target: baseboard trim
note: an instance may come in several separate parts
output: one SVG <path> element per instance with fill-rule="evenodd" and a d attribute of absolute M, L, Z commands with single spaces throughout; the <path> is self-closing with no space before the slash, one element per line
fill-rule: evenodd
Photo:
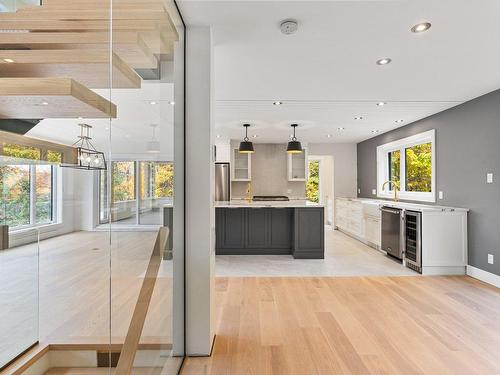
<path fill-rule="evenodd" d="M 494 286 L 498 288 L 500 288 L 500 276 L 480 269 L 472 266 L 471 265 L 467 265 L 467 272 L 466 270 L 467 275 Z"/>

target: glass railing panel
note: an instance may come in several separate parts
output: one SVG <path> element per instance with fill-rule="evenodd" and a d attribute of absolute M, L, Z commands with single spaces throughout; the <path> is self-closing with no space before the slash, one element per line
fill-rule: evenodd
<path fill-rule="evenodd" d="M 0 228 L 0 285 L 0 368 L 5 366 L 39 341 L 39 300 L 38 296 L 39 290 L 39 275 L 38 271 L 39 259 L 39 247 L 38 243 L 39 233 L 37 229 L 25 229 L 21 232 L 8 231 L 8 224 L 15 224 L 6 220 L 5 212 L 9 213 L 15 206 L 20 207 L 11 199 L 8 203 L 3 195 L 2 197 L 3 209 Z"/>
<path fill-rule="evenodd" d="M 132 4 L 113 3 L 113 50 L 116 56 L 132 67 L 141 83 L 135 87 L 125 89 L 117 82 L 113 81 L 112 96 L 119 109 L 117 118 L 111 121 L 111 139 L 110 170 L 106 177 L 101 176 L 100 187 L 101 211 L 99 215 L 101 222 L 111 225 L 111 342 L 124 346 L 117 364 L 117 372 L 128 371 L 136 367 L 147 368 L 167 375 L 177 373 L 184 354 L 184 279 L 183 275 L 184 237 L 184 180 L 184 117 L 184 56 L 183 25 L 173 1 L 144 2 L 137 0 Z M 126 51 L 123 44 L 123 32 L 130 9 L 134 9 L 136 33 L 144 43 L 132 58 L 130 44 Z M 105 202 L 108 202 L 109 212 L 104 211 Z M 114 75 L 118 67 L 113 63 Z"/>

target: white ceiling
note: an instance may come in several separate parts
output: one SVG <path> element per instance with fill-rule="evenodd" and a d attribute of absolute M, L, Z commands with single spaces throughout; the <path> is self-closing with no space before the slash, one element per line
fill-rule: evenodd
<path fill-rule="evenodd" d="M 298 138 L 308 142 L 356 142 L 372 137 L 374 129 L 384 132 L 441 111 L 496 89 L 500 88 L 500 30 L 497 23 L 500 18 L 500 1 L 492 0 L 473 1 L 468 0 L 369 1 L 202 1 L 180 0 L 180 8 L 187 25 L 210 25 L 213 29 L 215 64 L 216 129 L 221 138 L 241 138 L 243 131 L 239 128 L 244 121 L 256 125 L 249 133 L 258 134 L 258 140 L 264 142 L 282 141 L 289 133 L 287 125 L 296 121 L 304 127 Z M 289 18 L 297 19 L 299 27 L 297 34 L 286 36 L 279 31 L 280 21 Z M 410 33 L 411 26 L 424 21 L 432 22 L 431 30 L 420 34 Z M 392 63 L 385 66 L 375 65 L 376 59 L 390 56 Z M 274 100 L 284 101 L 282 106 L 272 106 Z M 380 100 L 388 103 L 382 107 L 375 106 Z M 364 120 L 354 121 L 355 116 L 362 116 Z M 404 120 L 404 124 L 395 124 L 398 119 Z M 337 127 L 345 127 L 343 132 L 336 131 Z"/>

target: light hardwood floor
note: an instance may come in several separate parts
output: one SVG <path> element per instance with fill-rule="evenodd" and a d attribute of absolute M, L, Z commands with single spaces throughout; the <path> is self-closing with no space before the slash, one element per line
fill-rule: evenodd
<path fill-rule="evenodd" d="M 233 375 L 298 374 L 302 375 L 329 374 L 500 374 L 500 290 L 467 277 L 438 277 L 403 276 L 391 277 L 282 278 L 278 277 L 218 278 L 216 282 L 218 329 L 212 357 L 186 359 L 182 375 Z"/>

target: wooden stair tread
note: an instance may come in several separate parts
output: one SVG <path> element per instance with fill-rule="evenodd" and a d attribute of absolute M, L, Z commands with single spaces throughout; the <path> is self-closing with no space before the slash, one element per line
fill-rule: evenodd
<path fill-rule="evenodd" d="M 107 88 L 111 86 L 109 75 L 110 68 L 108 51 L 83 50 L 0 50 L 0 77 L 69 77 L 91 88 Z M 141 80 L 135 71 L 131 68 L 114 52 L 112 58 L 113 88 L 140 88 Z M 7 63 L 2 59 L 13 59 L 14 63 Z"/>
<path fill-rule="evenodd" d="M 110 45 L 110 33 L 107 31 L 77 32 L 40 32 L 18 33 L 0 33 L 0 45 L 3 50 L 17 50 L 21 49 L 38 50 L 68 50 L 87 49 L 101 51 L 109 51 Z M 138 32 L 130 31 L 113 32 L 113 51 L 128 65 L 133 68 L 157 68 L 158 61 Z"/>
<path fill-rule="evenodd" d="M 34 119 L 49 118 L 76 118 L 80 116 L 88 118 L 101 118 L 116 117 L 116 106 L 112 103 L 81 84 L 70 78 L 0 78 L 0 118 Z M 49 105 L 43 105 L 44 100 Z"/>

